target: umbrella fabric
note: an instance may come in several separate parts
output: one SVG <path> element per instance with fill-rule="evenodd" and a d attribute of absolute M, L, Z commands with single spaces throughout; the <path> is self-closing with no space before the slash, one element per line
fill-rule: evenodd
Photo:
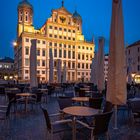
<path fill-rule="evenodd" d="M 49 58 L 50 56 L 49 65 L 49 83 L 53 83 L 54 69 L 54 65 L 53 58 L 52 49 L 50 49 L 49 52 Z"/>
<path fill-rule="evenodd" d="M 122 0 L 113 0 L 112 17 L 111 26 L 110 39 L 109 58 L 109 69 L 108 73 L 107 92 L 107 101 L 109 101 L 113 103 L 115 105 L 121 105 L 126 103 L 126 78 L 125 61 L 125 57 L 124 38 L 124 29 L 123 24 L 122 5 Z"/>
<path fill-rule="evenodd" d="M 98 66 L 97 71 L 98 69 L 97 78 L 98 76 L 97 81 L 97 87 L 99 91 L 100 91 L 104 90 L 105 86 L 104 79 L 104 39 L 105 38 L 101 37 L 99 39 L 99 46 L 98 55 L 98 59 L 97 68 Z"/>
<path fill-rule="evenodd" d="M 30 54 L 30 87 L 37 87 L 38 86 L 37 81 L 37 59 L 36 55 L 37 57 L 36 53 L 37 41 L 36 39 L 32 39 L 31 41 Z"/>
<path fill-rule="evenodd" d="M 66 83 L 66 64 L 64 64 L 63 75 L 63 77 L 62 82 L 65 83 Z"/>
<path fill-rule="evenodd" d="M 58 81 L 56 82 L 61 83 L 61 61 L 62 60 L 58 59 L 57 68 L 57 79 Z"/>

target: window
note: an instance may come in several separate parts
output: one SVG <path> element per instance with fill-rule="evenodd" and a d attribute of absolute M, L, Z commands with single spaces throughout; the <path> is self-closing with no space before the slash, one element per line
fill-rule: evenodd
<path fill-rule="evenodd" d="M 29 47 L 26 47 L 25 50 L 25 54 L 28 55 L 29 55 Z"/>
<path fill-rule="evenodd" d="M 80 72 L 78 72 L 78 75 L 80 75 Z"/>
<path fill-rule="evenodd" d="M 88 64 L 86 64 L 86 69 L 88 69 Z"/>
<path fill-rule="evenodd" d="M 42 44 L 46 44 L 46 42 L 44 41 L 42 41 Z"/>
<path fill-rule="evenodd" d="M 27 42 L 29 42 L 29 39 L 27 38 L 24 40 Z"/>
<path fill-rule="evenodd" d="M 72 66 L 72 68 L 75 69 L 75 63 L 73 61 Z"/>
<path fill-rule="evenodd" d="M 52 37 L 52 34 L 49 34 L 49 37 Z"/>
<path fill-rule="evenodd" d="M 52 42 L 49 42 L 49 46 L 52 46 Z"/>
<path fill-rule="evenodd" d="M 80 59 L 80 54 L 78 54 L 78 59 Z"/>
<path fill-rule="evenodd" d="M 52 29 L 52 26 L 49 26 L 50 29 Z"/>
<path fill-rule="evenodd" d="M 82 49 L 84 49 L 84 46 L 82 46 Z"/>
<path fill-rule="evenodd" d="M 88 47 L 85 48 L 88 50 Z"/>
<path fill-rule="evenodd" d="M 62 28 L 59 28 L 60 31 L 62 31 Z"/>
<path fill-rule="evenodd" d="M 57 43 L 54 43 L 54 46 L 57 47 Z"/>
<path fill-rule="evenodd" d="M 37 52 L 37 56 L 40 56 L 40 50 L 38 48 Z"/>
<path fill-rule="evenodd" d="M 84 60 L 84 53 L 82 56 L 82 60 Z"/>
<path fill-rule="evenodd" d="M 80 46 L 78 46 L 78 49 L 80 49 Z"/>
<path fill-rule="evenodd" d="M 66 48 L 66 44 L 64 44 L 64 48 Z"/>
<path fill-rule="evenodd" d="M 60 39 L 62 39 L 62 36 L 59 36 Z"/>
<path fill-rule="evenodd" d="M 37 66 L 40 66 L 40 60 L 37 60 Z"/>
<path fill-rule="evenodd" d="M 73 55 L 72 58 L 75 59 L 75 51 L 73 51 Z"/>
<path fill-rule="evenodd" d="M 62 50 L 60 48 L 59 52 L 59 56 L 61 59 L 62 55 Z"/>
<path fill-rule="evenodd" d="M 40 71 L 38 69 L 37 74 L 40 74 Z"/>
<path fill-rule="evenodd" d="M 25 70 L 25 74 L 28 74 L 30 72 L 27 70 Z"/>
<path fill-rule="evenodd" d="M 58 66 L 57 65 L 56 61 L 54 61 L 54 67 Z"/>
<path fill-rule="evenodd" d="M 68 62 L 68 68 L 71 68 L 71 64 L 72 63 Z"/>
<path fill-rule="evenodd" d="M 57 38 L 57 35 L 54 35 L 54 38 Z"/>
<path fill-rule="evenodd" d="M 27 58 L 25 58 L 25 66 L 29 66 L 29 59 Z"/>
<path fill-rule="evenodd" d="M 65 27 L 64 29 L 65 33 L 67 30 Z"/>
<path fill-rule="evenodd" d="M 42 60 L 42 66 L 45 66 L 45 60 Z"/>
<path fill-rule="evenodd" d="M 64 38 L 65 39 L 67 39 L 65 35 Z"/>
<path fill-rule="evenodd" d="M 73 46 L 73 49 L 75 49 L 75 46 Z"/>
<path fill-rule="evenodd" d="M 73 41 L 75 41 L 75 38 L 73 38 Z"/>
<path fill-rule="evenodd" d="M 42 50 L 42 56 L 45 56 L 46 54 L 45 50 Z"/>
<path fill-rule="evenodd" d="M 71 46 L 71 45 L 69 45 L 68 47 L 70 50 Z"/>
<path fill-rule="evenodd" d="M 42 71 L 42 74 L 45 74 L 45 71 Z"/>
<path fill-rule="evenodd" d="M 86 55 L 86 60 L 88 60 L 88 55 Z"/>
<path fill-rule="evenodd" d="M 57 49 L 54 49 L 54 57 L 57 57 Z"/>
<path fill-rule="evenodd" d="M 68 40 L 71 40 L 71 37 L 68 37 Z"/>
<path fill-rule="evenodd" d="M 75 30 L 73 30 L 73 33 L 75 33 Z"/>
<path fill-rule="evenodd" d="M 89 49 L 92 50 L 92 47 Z"/>
<path fill-rule="evenodd" d="M 68 51 L 68 57 L 70 60 L 71 56 L 71 51 Z"/>
<path fill-rule="evenodd" d="M 37 43 L 40 44 L 40 40 L 37 40 Z"/>
<path fill-rule="evenodd" d="M 62 44 L 59 44 L 59 47 L 62 47 Z"/>
<path fill-rule="evenodd" d="M 55 30 L 57 30 L 57 27 L 55 27 Z"/>
<path fill-rule="evenodd" d="M 78 63 L 78 68 L 80 68 L 80 63 Z"/>
<path fill-rule="evenodd" d="M 71 32 L 70 28 L 69 30 L 68 28 L 68 32 Z"/>
<path fill-rule="evenodd" d="M 84 70 L 84 64 L 83 62 L 82 67 Z"/>
<path fill-rule="evenodd" d="M 64 50 L 64 58 L 66 58 L 66 50 Z"/>

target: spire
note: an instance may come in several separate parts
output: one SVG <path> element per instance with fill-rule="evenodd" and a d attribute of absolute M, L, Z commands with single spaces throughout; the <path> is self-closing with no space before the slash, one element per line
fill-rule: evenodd
<path fill-rule="evenodd" d="M 64 0 L 62 0 L 62 7 L 64 7 Z"/>

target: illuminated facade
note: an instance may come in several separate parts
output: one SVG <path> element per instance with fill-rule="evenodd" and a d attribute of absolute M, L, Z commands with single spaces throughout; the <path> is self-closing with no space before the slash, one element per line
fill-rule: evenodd
<path fill-rule="evenodd" d="M 126 48 L 126 58 L 127 66 L 127 70 L 130 71 L 132 77 L 132 81 L 134 81 L 136 83 L 140 83 L 140 41 L 138 41 L 130 45 Z"/>
<path fill-rule="evenodd" d="M 57 63 L 58 59 L 61 59 L 62 65 L 66 64 L 67 72 L 67 76 L 66 78 L 68 82 L 76 81 L 80 81 L 83 77 L 85 81 L 90 81 L 90 73 L 91 71 L 90 66 L 92 62 L 92 58 L 94 57 L 94 43 L 85 41 L 84 36 L 82 33 L 82 19 L 80 15 L 76 11 L 72 14 L 66 10 L 62 1 L 62 6 L 58 9 L 52 10 L 51 17 L 47 19 L 44 25 L 38 30 L 34 28 L 33 23 L 33 8 L 31 4 L 26 0 L 24 0 L 18 4 L 18 13 L 17 36 L 17 44 L 15 47 L 15 66 L 18 73 L 19 80 L 29 80 L 29 69 L 30 45 L 31 47 L 30 39 L 37 39 L 37 76 L 39 80 L 47 82 L 49 79 L 49 49 L 51 48 L 53 53 L 54 61 L 54 81 L 57 81 Z"/>

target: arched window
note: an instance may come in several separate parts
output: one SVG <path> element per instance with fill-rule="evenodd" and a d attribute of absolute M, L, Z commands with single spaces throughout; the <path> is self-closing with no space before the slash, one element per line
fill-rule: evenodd
<path fill-rule="evenodd" d="M 25 15 L 25 20 L 27 23 L 28 19 L 28 12 L 26 12 Z"/>

